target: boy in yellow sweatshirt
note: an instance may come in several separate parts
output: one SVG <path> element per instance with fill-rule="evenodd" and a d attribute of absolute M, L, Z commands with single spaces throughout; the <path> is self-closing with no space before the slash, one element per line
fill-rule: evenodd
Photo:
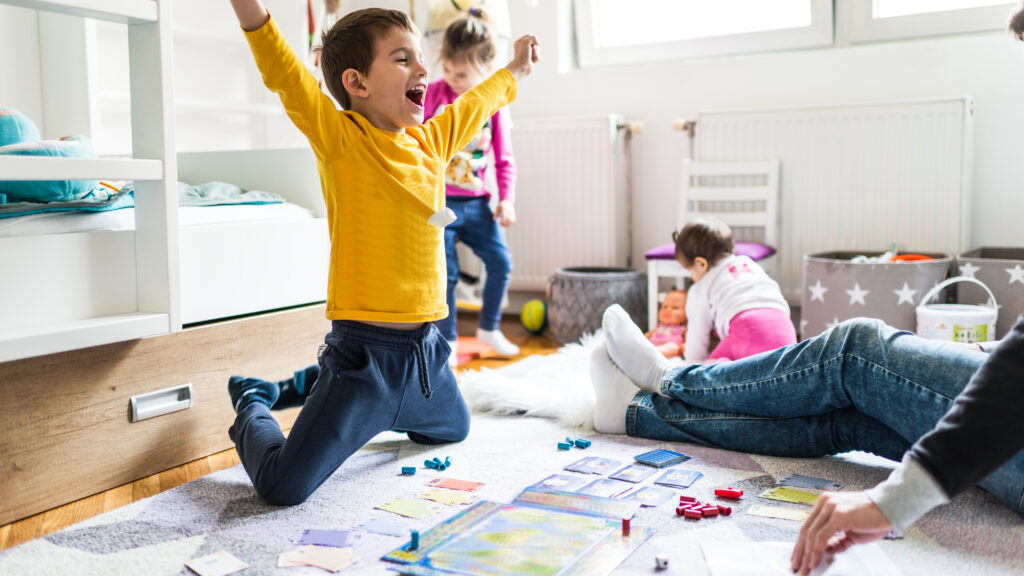
<path fill-rule="evenodd" d="M 416 26 L 400 11 L 368 9 L 350 13 L 323 35 L 320 62 L 326 86 L 345 110 L 339 110 L 288 46 L 260 0 L 231 0 L 267 87 L 279 95 L 289 117 L 308 139 L 315 154 L 326 206 L 332 246 L 326 312 L 333 325 L 319 359 L 320 374 L 309 390 L 300 390 L 303 407 L 286 440 L 269 410 L 282 400 L 279 385 L 255 379 L 231 378 L 228 390 L 238 416 L 228 432 L 258 493 L 268 504 L 300 504 L 351 455 L 375 435 L 388 429 L 406 432 L 413 441 L 430 444 L 461 441 L 469 432 L 469 413 L 448 364 L 449 347 L 431 322 L 447 317 L 443 229 L 451 221 L 445 206 L 444 171 L 453 154 L 462 149 L 494 112 L 514 99 L 518 80 L 530 74 L 538 58 L 536 37 L 526 35 L 515 42 L 513 61 L 436 117 L 422 125 L 427 77 Z"/>

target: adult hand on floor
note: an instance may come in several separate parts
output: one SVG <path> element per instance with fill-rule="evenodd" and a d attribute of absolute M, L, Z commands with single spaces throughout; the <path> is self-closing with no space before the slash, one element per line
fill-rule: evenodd
<path fill-rule="evenodd" d="M 817 566 L 826 552 L 834 554 L 844 551 L 854 545 L 880 540 L 892 529 L 892 525 L 865 492 L 845 493 L 831 493 L 826 492 L 819 497 L 813 511 L 803 526 L 791 557 L 791 566 L 794 572 L 806 575 Z"/>

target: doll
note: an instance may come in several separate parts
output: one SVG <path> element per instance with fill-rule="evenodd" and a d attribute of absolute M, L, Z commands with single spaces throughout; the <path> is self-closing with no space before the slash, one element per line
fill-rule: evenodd
<path fill-rule="evenodd" d="M 667 293 L 659 308 L 658 317 L 658 325 L 653 329 L 647 332 L 646 336 L 666 358 L 682 357 L 684 352 L 687 319 L 686 308 L 687 292 L 680 290 L 672 290 Z"/>

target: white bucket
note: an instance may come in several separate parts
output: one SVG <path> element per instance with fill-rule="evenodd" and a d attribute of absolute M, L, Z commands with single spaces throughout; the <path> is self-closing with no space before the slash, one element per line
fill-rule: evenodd
<path fill-rule="evenodd" d="M 973 343 L 993 340 L 995 336 L 995 327 L 998 316 L 998 308 L 994 295 L 985 284 L 973 278 L 965 276 L 958 276 L 946 280 L 938 284 L 925 295 L 916 309 L 917 327 L 916 333 L 925 338 L 948 341 Z M 944 288 L 957 282 L 970 282 L 981 286 L 988 294 L 991 300 L 992 306 L 957 304 L 926 304 Z"/>

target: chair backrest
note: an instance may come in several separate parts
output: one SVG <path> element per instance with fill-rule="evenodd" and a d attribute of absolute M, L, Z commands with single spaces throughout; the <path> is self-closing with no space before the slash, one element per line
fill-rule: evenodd
<path fill-rule="evenodd" d="M 687 222 L 702 216 L 710 216 L 718 219 L 732 227 L 735 241 L 758 242 L 779 249 L 778 220 L 779 161 L 775 159 L 755 162 L 708 162 L 685 159 L 683 163 L 683 174 L 681 192 L 677 215 L 677 229 L 681 229 Z"/>

